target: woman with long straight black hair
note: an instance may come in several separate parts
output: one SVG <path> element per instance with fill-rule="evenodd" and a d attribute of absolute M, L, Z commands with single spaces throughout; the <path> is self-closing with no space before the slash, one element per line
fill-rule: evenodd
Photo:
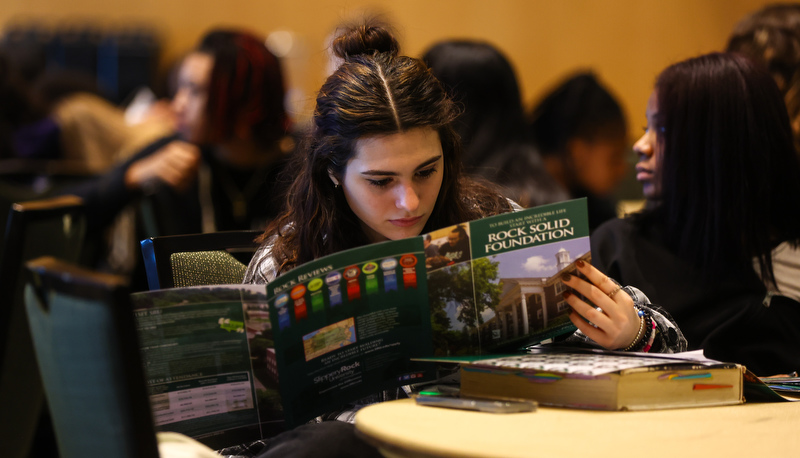
<path fill-rule="evenodd" d="M 593 263 L 601 270 L 625 284 L 636 284 L 655 302 L 673 315 L 687 338 L 690 349 L 702 348 L 708 357 L 741 363 L 761 375 L 800 370 L 800 169 L 786 108 L 778 86 L 763 68 L 744 57 L 732 54 L 713 53 L 674 64 L 659 75 L 647 108 L 647 129 L 634 148 L 640 158 L 635 170 L 649 203 L 647 210 L 628 218 L 605 223 L 592 237 Z"/>

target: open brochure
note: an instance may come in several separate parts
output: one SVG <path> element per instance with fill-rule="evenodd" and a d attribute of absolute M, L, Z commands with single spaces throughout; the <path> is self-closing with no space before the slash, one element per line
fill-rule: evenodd
<path fill-rule="evenodd" d="M 272 435 L 286 425 L 293 426 L 379 391 L 434 379 L 436 365 L 411 358 L 484 354 L 538 342 L 573 331 L 560 279 L 565 272 L 575 273 L 574 260 L 590 258 L 589 234 L 585 199 L 577 199 L 469 222 L 407 239 L 378 243 L 340 252 L 299 266 L 267 285 L 218 285 L 150 291 L 133 295 L 151 397 L 158 426 L 195 437 L 214 447 Z"/>

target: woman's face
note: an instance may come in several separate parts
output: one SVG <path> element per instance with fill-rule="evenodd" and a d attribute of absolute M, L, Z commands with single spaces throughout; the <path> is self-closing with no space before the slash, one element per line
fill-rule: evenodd
<path fill-rule="evenodd" d="M 627 135 L 623 134 L 617 137 L 612 136 L 595 138 L 591 140 L 581 139 L 572 139 L 568 145 L 576 178 L 583 188 L 595 194 L 606 195 L 614 191 L 621 181 L 629 171 L 626 159 L 627 149 Z"/>
<path fill-rule="evenodd" d="M 182 135 L 184 140 L 194 143 L 201 143 L 204 137 L 206 118 L 205 114 L 212 69 L 214 64 L 214 59 L 210 54 L 194 52 L 188 55 L 181 64 L 178 75 L 177 92 L 172 102 L 172 107 L 177 119 L 177 130 Z"/>
<path fill-rule="evenodd" d="M 658 135 L 660 128 L 656 122 L 658 111 L 656 90 L 651 93 L 648 103 L 646 111 L 647 126 L 644 133 L 640 139 L 634 144 L 633 148 L 639 158 L 635 168 L 637 181 L 642 183 L 644 196 L 648 199 L 657 198 L 659 191 L 659 187 L 656 180 L 658 169 L 658 160 L 660 160 L 660 149 Z"/>
<path fill-rule="evenodd" d="M 357 140 L 354 155 L 346 166 L 341 186 L 349 206 L 359 219 L 364 230 L 371 242 L 400 239 L 420 235 L 433 210 L 442 184 L 444 164 L 443 151 L 438 133 L 433 128 L 416 128 L 404 132 L 382 136 L 368 136 Z"/>

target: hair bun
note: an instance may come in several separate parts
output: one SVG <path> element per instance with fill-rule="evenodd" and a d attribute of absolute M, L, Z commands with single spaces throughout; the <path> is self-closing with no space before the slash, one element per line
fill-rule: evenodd
<path fill-rule="evenodd" d="M 335 55 L 345 60 L 355 56 L 376 53 L 389 53 L 393 55 L 397 55 L 399 51 L 399 44 L 387 27 L 380 25 L 366 24 L 345 29 L 333 42 L 332 47 Z"/>

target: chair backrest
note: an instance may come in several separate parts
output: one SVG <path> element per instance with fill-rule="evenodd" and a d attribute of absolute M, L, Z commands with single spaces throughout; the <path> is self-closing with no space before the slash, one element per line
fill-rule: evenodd
<path fill-rule="evenodd" d="M 22 275 L 25 261 L 44 255 L 52 255 L 75 263 L 80 257 L 86 230 L 84 208 L 81 199 L 74 196 L 62 196 L 40 200 L 14 203 L 10 209 L 3 242 L 3 250 L 0 256 L 0 291 L 4 298 L 0 303 L 0 406 L 0 425 L 0 442 L 4 450 L 0 451 L 3 456 L 26 456 L 31 446 L 44 404 L 44 395 L 35 358 L 24 308 Z"/>
<path fill-rule="evenodd" d="M 51 257 L 41 257 L 26 263 L 31 277 L 25 288 L 26 309 L 34 345 L 61 457 L 159 457 L 152 414 L 148 396 L 127 279 L 119 276 L 91 271 Z"/>
<path fill-rule="evenodd" d="M 141 241 L 142 250 L 149 290 L 177 287 L 218 284 L 242 283 L 247 264 L 259 246 L 255 239 L 263 232 L 255 230 L 225 231 L 209 233 L 151 237 Z"/>
<path fill-rule="evenodd" d="M 97 171 L 92 169 L 85 163 L 73 160 L 43 160 L 21 159 L 0 159 L 0 229 L 5 229 L 9 210 L 14 203 L 44 199 L 64 194 L 66 190 L 97 177 Z"/>

